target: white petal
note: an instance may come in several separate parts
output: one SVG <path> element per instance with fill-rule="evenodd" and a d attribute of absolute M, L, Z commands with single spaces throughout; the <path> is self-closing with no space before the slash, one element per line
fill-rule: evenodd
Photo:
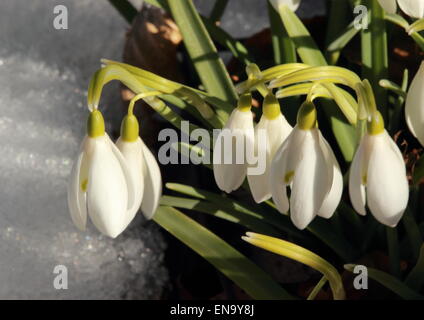
<path fill-rule="evenodd" d="M 409 88 L 406 100 L 405 109 L 405 116 L 408 127 L 414 136 L 418 139 L 420 143 L 424 146 L 424 60 L 420 67 Z"/>
<path fill-rule="evenodd" d="M 400 7 L 403 12 L 413 18 L 415 18 L 420 19 L 424 17 L 424 0 L 398 0 L 399 7 Z"/>
<path fill-rule="evenodd" d="M 132 142 L 128 142 L 123 140 L 119 138 L 116 143 L 117 148 L 119 149 L 126 162 L 132 181 L 134 188 L 134 200 L 127 210 L 127 225 L 131 222 L 140 208 L 142 202 L 144 190 L 143 164 L 144 162 L 142 140 L 138 137 L 136 141 Z"/>
<path fill-rule="evenodd" d="M 235 109 L 232 113 L 226 125 L 218 136 L 214 147 L 213 162 L 213 168 L 215 180 L 219 188 L 225 192 L 229 193 L 239 188 L 243 182 L 246 176 L 247 164 L 246 150 L 254 150 L 254 139 L 253 116 L 251 112 L 243 112 Z M 224 163 L 224 155 L 231 157 L 229 163 Z M 244 143 L 238 145 L 236 144 L 241 141 Z M 225 147 L 228 142 L 228 148 Z"/>
<path fill-rule="evenodd" d="M 141 139 L 143 149 L 144 163 L 144 193 L 143 200 L 141 205 L 141 209 L 144 215 L 147 219 L 151 219 L 154 215 L 156 211 L 159 204 L 160 199 L 162 195 L 162 181 L 160 169 L 156 160 L 154 156 L 147 147 Z"/>
<path fill-rule="evenodd" d="M 322 186 L 328 186 L 327 172 L 327 168 L 324 156 L 321 150 L 317 136 L 312 130 L 307 130 L 302 145 L 298 145 L 300 156 L 299 164 L 296 168 L 292 185 L 290 200 L 290 216 L 292 221 L 297 228 L 302 230 L 307 227 L 317 214 L 322 205 L 327 192 L 327 188 Z"/>
<path fill-rule="evenodd" d="M 92 144 L 92 150 L 89 159 L 89 168 L 87 194 L 88 213 L 94 225 L 104 234 L 113 238 L 119 235 L 125 228 L 126 217 L 128 206 L 128 184 L 120 161 L 116 156 L 112 148 L 113 144 L 107 135 L 96 138 L 88 138 Z"/>
<path fill-rule="evenodd" d="M 391 14 L 395 14 L 397 10 L 397 7 L 396 0 L 378 0 L 378 1 L 381 6 L 387 13 Z"/>
<path fill-rule="evenodd" d="M 133 181 L 132 176 L 126 161 L 123 156 L 119 149 L 117 147 L 112 141 L 106 133 L 107 140 L 113 153 L 119 162 L 121 166 L 127 186 L 128 202 L 127 209 L 130 210 L 137 206 L 137 203 L 135 195 L 135 185 Z"/>
<path fill-rule="evenodd" d="M 403 159 L 399 159 L 398 153 L 394 148 L 390 136 L 385 132 L 377 136 L 373 136 L 374 141 L 372 154 L 371 155 L 368 169 L 367 190 L 368 207 L 374 216 L 379 222 L 392 227 L 396 226 L 403 214 L 407 206 L 409 194 L 409 190 L 405 166 Z"/>
<path fill-rule="evenodd" d="M 329 189 L 327 194 L 319 211 L 318 210 L 318 215 L 324 218 L 331 218 L 340 202 L 343 190 L 343 177 L 339 165 L 335 156 L 330 146 L 323 136 L 319 131 L 320 147 L 323 152 L 327 166 L 328 174 Z"/>
<path fill-rule="evenodd" d="M 84 181 L 88 178 L 87 157 L 84 153 L 84 146 L 86 141 L 85 137 L 82 143 L 77 160 L 74 164 L 70 176 L 70 181 L 68 185 L 67 197 L 68 201 L 68 205 L 71 215 L 72 220 L 78 229 L 85 230 L 86 226 L 87 217 L 87 213 L 86 194 L 82 189 L 82 185 Z"/>
<path fill-rule="evenodd" d="M 255 155 L 266 154 L 266 163 L 265 172 L 260 175 L 249 175 L 249 170 L 247 176 L 250 188 L 255 202 L 260 203 L 269 199 L 272 195 L 271 188 L 269 183 L 270 179 L 271 162 L 275 155 L 275 154 L 291 132 L 292 128 L 285 119 L 283 115 L 280 114 L 280 116 L 274 119 L 270 120 L 263 116 L 255 129 Z M 259 143 L 258 135 L 260 130 L 265 134 L 267 142 L 265 145 Z"/>
<path fill-rule="evenodd" d="M 288 152 L 291 140 L 287 139 L 280 148 L 277 152 L 271 163 L 271 167 L 270 178 L 269 182 L 272 194 L 272 198 L 278 210 L 282 213 L 286 213 L 289 209 L 289 203 L 286 190 L 287 183 L 285 182 L 285 178 L 288 156 Z"/>
<path fill-rule="evenodd" d="M 290 8 L 289 9 L 293 11 L 293 12 L 297 10 L 300 5 L 301 0 L 270 0 L 270 1 L 274 8 L 278 11 L 281 6 L 286 5 Z"/>
<path fill-rule="evenodd" d="M 368 164 L 366 159 L 369 158 L 364 154 L 369 152 L 369 146 L 368 135 L 365 135 L 359 145 L 356 152 L 354 157 L 350 168 L 349 179 L 349 192 L 350 198 L 352 205 L 356 212 L 362 215 L 366 215 L 366 199 L 365 186 L 363 182 L 364 175 L 366 178 Z"/>

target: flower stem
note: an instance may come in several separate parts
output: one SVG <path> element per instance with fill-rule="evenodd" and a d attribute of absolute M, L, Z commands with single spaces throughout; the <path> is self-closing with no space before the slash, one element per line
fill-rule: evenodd
<path fill-rule="evenodd" d="M 371 22 L 370 26 L 371 40 L 372 64 L 372 71 L 370 74 L 370 81 L 375 92 L 377 104 L 384 119 L 387 120 L 388 115 L 387 110 L 387 91 L 379 86 L 379 80 L 387 78 L 388 72 L 388 53 L 387 40 L 386 25 L 384 17 L 384 12 L 377 0 L 370 0 L 371 16 Z"/>
<path fill-rule="evenodd" d="M 396 228 L 386 227 L 386 233 L 388 250 L 390 262 L 390 273 L 397 278 L 400 278 L 401 274 L 400 265 L 399 246 L 398 241 L 398 235 L 397 230 Z"/>
<path fill-rule="evenodd" d="M 186 0 L 172 1 L 168 0 L 168 4 L 171 12 L 183 36 L 185 45 L 196 70 L 207 92 L 227 102 L 234 104 L 237 99 L 237 94 L 229 75 L 222 60 L 219 56 L 217 50 L 212 41 L 192 1 L 193 0 Z"/>

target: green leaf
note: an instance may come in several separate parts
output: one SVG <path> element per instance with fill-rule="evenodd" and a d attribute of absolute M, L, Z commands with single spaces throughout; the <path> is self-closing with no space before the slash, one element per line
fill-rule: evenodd
<path fill-rule="evenodd" d="M 355 256 L 356 258 L 357 253 L 352 246 L 345 238 L 337 234 L 337 233 L 327 221 L 323 219 L 318 217 L 306 228 L 313 234 L 335 252 L 344 261 L 352 261 Z"/>
<path fill-rule="evenodd" d="M 244 213 L 236 210 L 232 210 L 225 208 L 221 209 L 220 206 L 199 200 L 170 196 L 162 196 L 160 204 L 166 206 L 170 206 L 182 209 L 186 209 L 209 214 L 227 221 L 241 225 L 252 230 L 276 236 L 281 235 L 281 232 L 280 232 L 265 222 L 262 216 Z"/>
<path fill-rule="evenodd" d="M 215 0 L 215 3 L 213 8 L 212 9 L 209 19 L 214 23 L 220 21 L 221 18 L 225 11 L 226 7 L 228 3 L 228 0 Z"/>
<path fill-rule="evenodd" d="M 198 188 L 193 187 L 191 186 L 174 183 L 167 183 L 166 187 L 171 190 L 199 199 L 210 201 L 221 208 L 227 210 L 236 211 L 246 215 L 250 215 L 256 217 L 260 217 L 269 224 L 282 231 L 286 232 L 286 233 L 299 239 L 304 239 L 305 235 L 294 227 L 287 216 L 284 216 L 275 211 L 261 210 L 259 206 L 256 208 L 230 198 Z"/>
<path fill-rule="evenodd" d="M 327 65 L 327 61 L 318 48 L 315 42 L 304 25 L 294 12 L 292 12 L 286 5 L 280 6 L 280 12 L 279 12 L 285 27 L 296 47 L 297 51 L 303 62 L 308 64 L 312 66 L 320 66 Z"/>
<path fill-rule="evenodd" d="M 390 267 L 390 272 L 394 277 L 399 278 L 401 277 L 400 262 L 400 255 L 399 248 L 398 233 L 397 228 L 386 227 L 386 234 L 388 251 L 389 255 Z"/>
<path fill-rule="evenodd" d="M 379 80 L 387 78 L 388 72 L 388 50 L 387 41 L 386 24 L 384 18 L 385 13 L 383 9 L 380 5 L 377 0 L 370 0 L 371 16 L 370 31 L 371 37 L 372 71 L 370 74 L 370 82 L 375 93 L 376 101 L 383 118 L 387 121 L 388 117 L 387 102 L 387 92 L 379 86 Z"/>
<path fill-rule="evenodd" d="M 212 39 L 221 45 L 226 48 L 232 53 L 234 57 L 246 65 L 247 65 L 253 62 L 253 58 L 250 55 L 246 47 L 239 41 L 234 39 L 231 35 L 208 19 L 206 18 L 201 18 L 204 24 Z"/>
<path fill-rule="evenodd" d="M 409 242 L 409 246 L 415 260 L 417 259 L 419 255 L 420 249 L 423 243 L 423 238 L 420 231 L 418 224 L 416 222 L 412 213 L 415 206 L 411 204 L 415 201 L 411 199 L 409 205 L 404 214 L 402 218 L 402 222 Z M 411 191 L 411 198 L 413 193 Z"/>
<path fill-rule="evenodd" d="M 190 186 L 173 183 L 167 183 L 166 187 L 171 190 L 200 199 L 207 200 L 219 205 L 220 208 L 225 208 L 242 212 L 247 214 L 260 215 L 270 224 L 279 229 L 299 239 L 304 239 L 305 235 L 294 227 L 288 215 L 284 215 L 275 210 L 258 210 L 238 201 L 214 193 Z M 345 261 L 351 261 L 356 255 L 351 245 L 343 238 L 337 235 L 332 227 L 321 218 L 316 218 L 306 229 L 313 234 L 341 257 Z"/>
<path fill-rule="evenodd" d="M 284 299 L 292 299 L 294 298 L 276 283 L 269 275 L 231 246 L 213 233 L 179 211 L 174 208 L 161 206 L 158 209 L 153 219 L 158 224 L 200 255 L 208 261 L 221 272 L 235 283 L 249 295 L 255 299 L 275 300 Z"/>
<path fill-rule="evenodd" d="M 338 57 L 340 53 L 347 44 L 359 33 L 360 29 L 355 28 L 353 22 L 346 27 L 346 28 L 341 34 L 328 45 L 327 50 L 327 55 L 329 59 L 330 59 L 332 63 L 330 64 L 336 64 Z M 333 29 L 333 26 L 331 26 L 331 29 Z"/>
<path fill-rule="evenodd" d="M 296 49 L 292 40 L 288 35 L 284 25 L 279 14 L 275 9 L 273 5 L 268 0 L 268 9 L 270 24 L 274 57 L 274 61 L 276 65 L 287 63 L 292 63 L 297 61 Z"/>
<path fill-rule="evenodd" d="M 332 43 L 339 41 L 339 44 L 337 45 L 331 50 L 328 49 L 326 53 L 326 57 L 329 62 L 329 64 L 334 65 L 336 64 L 339 58 L 341 51 L 350 40 L 348 36 L 344 36 L 345 30 L 340 36 L 340 31 L 344 28 L 347 23 L 349 9 L 349 5 L 347 1 L 334 0 L 330 0 L 327 5 L 330 6 L 328 17 L 326 41 L 327 48 Z M 342 38 L 346 40 L 338 40 Z"/>
<path fill-rule="evenodd" d="M 113 7 L 114 6 L 117 10 L 125 19 L 130 25 L 138 12 L 137 10 L 129 1 L 125 0 L 109 0 L 109 1 Z"/>
<path fill-rule="evenodd" d="M 421 156 L 421 157 L 417 163 L 416 163 L 414 171 L 413 180 L 414 184 L 417 185 L 421 182 L 424 177 L 424 156 Z"/>
<path fill-rule="evenodd" d="M 415 290 L 420 291 L 424 284 L 424 243 L 421 247 L 419 258 L 417 263 L 406 278 L 405 283 L 407 285 L 411 288 Z"/>
<path fill-rule="evenodd" d="M 220 58 L 214 45 L 202 21 L 191 0 L 184 0 L 174 1 L 168 0 L 168 5 L 173 16 L 183 36 L 184 42 L 193 64 L 207 92 L 227 102 L 234 104 L 237 99 L 237 95 L 232 82 L 229 76 L 224 64 Z"/>
<path fill-rule="evenodd" d="M 373 268 L 367 267 L 368 276 L 378 282 L 382 285 L 395 293 L 404 299 L 409 300 L 423 300 L 424 296 L 421 295 L 407 286 L 402 282 L 394 277 L 382 271 Z M 343 267 L 352 273 L 356 265 L 354 264 L 348 264 Z"/>

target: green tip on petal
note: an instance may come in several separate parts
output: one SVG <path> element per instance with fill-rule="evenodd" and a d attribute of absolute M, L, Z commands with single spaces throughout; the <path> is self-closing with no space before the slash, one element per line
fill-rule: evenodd
<path fill-rule="evenodd" d="M 90 113 L 87 123 L 87 133 L 89 137 L 94 138 L 105 135 L 105 126 L 104 119 L 100 111 L 99 110 L 95 110 Z"/>
<path fill-rule="evenodd" d="M 276 97 L 271 93 L 269 93 L 265 98 L 263 104 L 263 114 L 267 119 L 272 120 L 276 118 L 281 114 L 280 105 Z"/>
<path fill-rule="evenodd" d="M 297 124 L 300 129 L 305 130 L 310 130 L 316 128 L 317 124 L 317 112 L 315 106 L 312 102 L 309 101 L 305 101 L 300 108 L 297 115 Z"/>
<path fill-rule="evenodd" d="M 371 118 L 367 124 L 367 128 L 368 134 L 373 135 L 377 135 L 383 132 L 384 132 L 385 127 L 383 118 L 380 112 L 378 111 L 371 116 Z"/>
<path fill-rule="evenodd" d="M 237 109 L 238 107 L 239 111 L 246 112 L 250 112 L 252 103 L 252 97 L 250 93 L 245 93 L 247 94 L 243 94 L 239 99 Z"/>
<path fill-rule="evenodd" d="M 129 142 L 133 142 L 136 141 L 139 135 L 139 124 L 137 118 L 133 115 L 129 115 L 125 116 L 121 124 L 121 138 L 125 141 Z"/>

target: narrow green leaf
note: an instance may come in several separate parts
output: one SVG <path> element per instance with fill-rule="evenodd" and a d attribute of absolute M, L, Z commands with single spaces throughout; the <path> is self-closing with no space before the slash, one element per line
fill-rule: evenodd
<path fill-rule="evenodd" d="M 370 81 L 375 94 L 377 104 L 381 113 L 386 121 L 388 120 L 387 99 L 387 92 L 379 86 L 379 80 L 387 78 L 388 72 L 388 52 L 387 39 L 386 26 L 384 18 L 385 12 L 378 2 L 378 0 L 370 0 L 371 16 L 371 23 L 369 27 L 371 36 L 372 70 Z"/>
<path fill-rule="evenodd" d="M 280 6 L 280 12 L 279 12 L 285 27 L 296 47 L 297 51 L 303 62 L 308 64 L 312 66 L 320 66 L 327 65 L 327 61 L 318 48 L 315 42 L 311 36 L 306 28 L 294 12 L 292 12 L 286 5 Z"/>
<path fill-rule="evenodd" d="M 246 47 L 239 41 L 234 39 L 231 35 L 208 19 L 206 18 L 201 18 L 204 24 L 212 39 L 221 45 L 226 48 L 232 53 L 234 57 L 246 65 L 254 62 Z"/>
<path fill-rule="evenodd" d="M 402 222 L 404 226 L 409 242 L 409 246 L 415 260 L 417 260 L 419 255 L 420 249 L 423 243 L 423 238 L 420 231 L 419 227 L 415 220 L 414 215 L 413 217 L 411 206 L 412 199 L 411 198 L 409 207 L 406 210 L 402 218 Z"/>
<path fill-rule="evenodd" d="M 270 1 L 266 1 L 268 2 L 268 11 L 270 23 L 271 32 L 273 49 L 274 55 L 274 61 L 276 65 L 288 63 L 292 63 L 297 61 L 296 49 L 292 40 L 287 33 L 287 32 L 279 14 L 275 9 L 273 5 L 271 5 Z"/>
<path fill-rule="evenodd" d="M 367 267 L 368 276 L 395 293 L 404 299 L 409 300 L 424 300 L 424 296 L 421 295 L 417 292 L 413 290 L 402 282 L 394 277 L 382 271 Z M 352 264 L 348 264 L 344 266 L 347 271 L 353 272 L 356 265 Z"/>
<path fill-rule="evenodd" d="M 399 246 L 397 229 L 396 228 L 386 227 L 386 234 L 388 251 L 389 255 L 390 265 L 390 273 L 395 277 L 399 279 L 401 277 L 400 262 L 400 257 Z"/>
<path fill-rule="evenodd" d="M 323 219 L 317 217 L 306 229 L 313 234 L 330 248 L 344 261 L 352 261 L 357 255 L 352 245 L 345 238 L 338 235 L 334 228 Z"/>
<path fill-rule="evenodd" d="M 232 82 L 229 76 L 224 64 L 220 58 L 214 45 L 202 21 L 191 0 L 184 0 L 174 1 L 168 0 L 168 4 L 172 14 L 183 36 L 185 45 L 200 78 L 207 92 L 229 103 L 234 103 L 237 99 L 237 95 Z"/>
<path fill-rule="evenodd" d="M 420 251 L 419 258 L 416 265 L 415 266 L 411 271 L 407 277 L 405 281 L 405 284 L 409 286 L 411 288 L 415 290 L 420 291 L 424 284 L 424 244 L 423 244 Z"/>
<path fill-rule="evenodd" d="M 228 3 L 228 0 L 215 0 L 215 3 L 213 8 L 212 9 L 209 19 L 214 23 L 215 23 L 221 20 L 221 18 L 224 13 Z"/>
<path fill-rule="evenodd" d="M 327 56 L 331 64 L 336 64 L 339 57 L 340 53 L 349 42 L 359 33 L 360 29 L 355 28 L 353 23 L 350 23 L 343 32 L 328 45 L 327 50 Z M 331 26 L 331 29 L 333 29 L 333 26 Z M 337 2 L 341 2 L 339 1 L 334 1 Z"/>
<path fill-rule="evenodd" d="M 234 211 L 249 215 L 262 217 L 267 223 L 284 232 L 299 239 L 305 239 L 305 235 L 295 228 L 287 216 L 284 216 L 275 211 L 271 212 L 267 210 L 260 210 L 260 208 L 255 208 L 243 203 L 227 197 L 198 188 L 193 187 L 191 186 L 174 183 L 167 183 L 166 187 L 171 190 L 193 197 L 211 202 L 223 209 Z"/>
<path fill-rule="evenodd" d="M 284 215 L 275 210 L 263 210 L 257 211 L 256 209 L 238 201 L 198 188 L 190 186 L 173 183 L 167 183 L 166 186 L 171 190 L 200 199 L 207 200 L 217 204 L 222 208 L 228 208 L 248 214 L 261 214 L 267 222 L 277 228 L 284 231 L 298 239 L 306 238 L 305 237 L 302 232 L 294 227 L 288 215 Z M 343 238 L 337 235 L 332 227 L 321 218 L 317 218 L 308 226 L 307 230 L 313 234 L 341 257 L 345 261 L 351 261 L 356 255 L 351 245 Z"/>
<path fill-rule="evenodd" d="M 424 177 L 424 156 L 421 156 L 421 157 L 417 163 L 416 164 L 414 170 L 413 181 L 415 185 L 417 185 L 421 182 Z"/>
<path fill-rule="evenodd" d="M 340 36 L 340 30 L 343 30 L 347 22 L 348 17 L 347 14 L 349 10 L 349 5 L 347 1 L 331 0 L 327 3 L 330 7 L 328 16 L 328 20 L 326 38 L 326 44 L 328 48 L 331 47 L 332 43 L 338 42 L 340 43 L 330 50 L 327 48 L 326 57 L 329 62 L 329 64 L 333 65 L 337 64 L 341 51 L 345 46 L 353 37 L 354 35 L 349 39 L 349 36 L 345 36 L 346 33 L 350 34 L 349 31 L 349 26 L 347 33 L 345 30 Z M 345 40 L 339 40 L 343 38 Z"/>
<path fill-rule="evenodd" d="M 226 209 L 228 208 L 221 209 L 220 206 L 203 201 L 179 197 L 169 196 L 162 196 L 160 204 L 166 206 L 170 206 L 182 209 L 186 209 L 209 214 L 227 221 L 238 224 L 255 231 L 275 236 L 281 236 L 281 232 L 280 232 L 265 222 L 262 216 L 249 214 L 234 210 Z"/>
<path fill-rule="evenodd" d="M 109 1 L 114 8 L 122 15 L 129 24 L 131 24 L 138 12 L 136 8 L 127 0 L 109 0 Z"/>
<path fill-rule="evenodd" d="M 169 207 L 162 206 L 158 208 L 153 220 L 212 264 L 221 272 L 235 283 L 254 299 L 267 299 L 271 300 L 288 299 L 293 299 L 293 297 L 277 284 L 269 275 L 223 240 L 205 228 L 176 209 Z"/>

